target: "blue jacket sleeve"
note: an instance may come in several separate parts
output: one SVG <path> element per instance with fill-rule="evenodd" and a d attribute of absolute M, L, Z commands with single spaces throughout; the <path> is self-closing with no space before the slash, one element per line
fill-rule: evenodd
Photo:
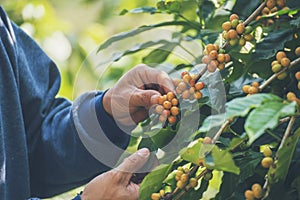
<path fill-rule="evenodd" d="M 23 121 L 26 131 L 26 136 L 28 148 L 30 172 L 30 183 L 32 196 L 45 197 L 51 196 L 81 185 L 88 181 L 97 174 L 104 172 L 112 167 L 128 144 L 129 140 L 129 136 L 117 127 L 114 121 L 105 112 L 101 104 L 103 93 L 96 91 L 84 94 L 73 103 L 63 98 L 58 98 L 57 94 L 60 87 L 60 74 L 55 64 L 51 61 L 34 41 L 13 23 L 13 28 L 15 40 L 11 48 L 15 48 L 16 55 L 14 56 L 15 62 L 12 62 L 12 67 L 17 78 L 24 121 Z"/>

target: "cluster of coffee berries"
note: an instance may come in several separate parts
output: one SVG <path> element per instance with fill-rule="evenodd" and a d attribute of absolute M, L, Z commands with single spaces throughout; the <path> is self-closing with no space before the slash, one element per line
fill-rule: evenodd
<path fill-rule="evenodd" d="M 185 167 L 178 167 L 176 173 L 175 178 L 176 182 L 177 180 L 176 187 L 180 189 L 184 188 L 187 184 L 190 184 L 193 188 L 197 186 L 198 184 L 198 183 L 197 179 L 189 177 L 190 169 Z"/>
<path fill-rule="evenodd" d="M 222 33 L 222 37 L 227 41 L 229 41 L 230 45 L 233 46 L 237 44 L 241 45 L 239 46 L 244 46 L 246 43 L 246 41 L 250 41 L 253 40 L 253 35 L 251 34 L 252 30 L 253 30 L 251 26 L 245 26 L 243 20 L 240 20 L 238 15 L 236 14 L 232 14 L 230 17 L 229 21 L 224 22 L 222 25 L 223 32 Z"/>
<path fill-rule="evenodd" d="M 152 193 L 151 198 L 153 200 L 158 200 L 163 199 L 163 198 L 165 195 L 165 191 L 164 190 L 160 190 L 159 193 Z"/>
<path fill-rule="evenodd" d="M 286 0 L 267 0 L 266 2 L 266 6 L 262 9 L 261 14 L 262 15 L 257 16 L 256 20 L 258 20 L 263 16 L 269 15 L 274 13 L 281 9 L 286 10 L 284 9 L 288 9 L 288 7 L 286 7 Z M 263 23 L 264 26 L 269 26 L 273 24 L 274 24 L 274 19 L 270 18 L 267 18 Z"/>
<path fill-rule="evenodd" d="M 265 146 L 262 153 L 263 153 L 264 157 L 261 162 L 262 167 L 265 168 L 270 168 L 273 163 L 272 152 L 273 151 L 269 148 L 271 147 Z"/>
<path fill-rule="evenodd" d="M 178 109 L 179 102 L 176 96 L 173 92 L 169 92 L 166 94 L 158 97 L 158 104 L 155 108 L 155 111 L 158 115 L 159 113 L 159 121 L 163 123 L 164 123 L 167 121 L 171 124 L 175 124 L 177 120 L 177 116 L 179 115 L 179 107 Z"/>
<path fill-rule="evenodd" d="M 244 195 L 247 200 L 251 200 L 260 199 L 263 197 L 263 190 L 260 184 L 256 183 L 251 186 L 251 191 L 250 189 L 245 191 Z"/>
<path fill-rule="evenodd" d="M 208 44 L 205 48 L 204 55 L 202 58 L 202 62 L 205 64 L 207 64 L 207 70 L 212 73 L 216 71 L 217 67 L 219 70 L 223 70 L 225 68 L 225 64 L 229 62 L 231 59 L 229 54 L 226 54 L 224 49 L 220 49 L 218 45 L 212 44 Z"/>
<path fill-rule="evenodd" d="M 175 80 L 174 83 L 176 87 L 176 93 L 179 95 L 181 95 L 182 99 L 189 100 L 200 99 L 204 96 L 203 95 L 201 91 L 204 87 L 204 82 L 197 82 L 196 84 L 195 80 L 196 76 L 194 75 L 190 75 L 189 72 L 185 71 L 183 73 L 182 71 L 181 77 L 182 79 Z"/>
<path fill-rule="evenodd" d="M 252 82 L 252 84 L 250 85 L 245 85 L 242 87 L 242 91 L 245 93 L 250 94 L 248 95 L 254 94 L 259 92 L 259 83 L 257 82 Z"/>
<path fill-rule="evenodd" d="M 288 58 L 287 57 L 285 52 L 284 51 L 280 51 L 276 53 L 276 60 L 275 60 L 271 63 L 272 71 L 275 73 L 279 72 L 284 68 L 288 68 L 290 65 L 290 59 Z M 288 74 L 285 70 L 284 72 L 281 73 L 276 77 L 280 80 L 282 80 L 286 78 Z"/>

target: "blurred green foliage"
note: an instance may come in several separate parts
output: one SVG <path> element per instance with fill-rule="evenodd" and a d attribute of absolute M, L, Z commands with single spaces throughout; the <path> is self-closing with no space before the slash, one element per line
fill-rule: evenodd
<path fill-rule="evenodd" d="M 122 0 L 58 0 L 1 0 L 0 3 L 7 13 L 12 21 L 18 25 L 31 36 L 54 61 L 58 66 L 62 76 L 62 83 L 59 95 L 66 97 L 72 100 L 80 94 L 78 91 L 83 91 L 91 88 L 87 88 L 85 83 L 75 85 L 78 74 L 85 80 L 91 82 L 92 87 L 103 90 L 114 84 L 125 71 L 139 62 L 132 59 L 126 61 L 126 66 L 116 64 L 108 69 L 104 76 L 102 76 L 103 81 L 109 84 L 98 85 L 99 74 L 94 69 L 88 70 L 88 73 L 79 73 L 81 67 L 85 67 L 85 60 L 89 55 L 93 51 L 103 42 L 111 36 L 120 32 L 129 30 L 145 23 L 150 23 L 159 21 L 163 17 L 169 16 L 153 16 L 143 15 L 142 19 L 134 16 L 123 17 L 119 15 L 123 8 L 130 9 L 137 7 L 148 5 L 155 5 L 156 0 L 132 0 L 128 1 Z M 77 188 L 64 194 L 51 198 L 56 200 L 71 199 L 84 188 Z"/>
<path fill-rule="evenodd" d="M 135 59 L 128 60 L 124 63 L 111 65 L 104 75 L 96 72 L 92 67 L 85 73 L 81 73 L 79 69 L 87 67 L 85 60 L 89 57 L 90 52 L 94 51 L 99 45 L 112 35 L 120 32 L 129 30 L 145 23 L 151 23 L 167 16 L 149 16 L 144 14 L 142 18 L 138 18 L 131 16 L 123 17 L 119 15 L 123 8 L 130 9 L 137 7 L 148 5 L 155 5 L 156 0 L 146 0 L 142 1 L 136 0 L 127 1 L 123 0 L 66 0 L 62 1 L 58 0 L 13 0 L 1 0 L 1 4 L 12 20 L 34 38 L 35 40 L 55 62 L 59 67 L 62 77 L 62 85 L 59 94 L 72 100 L 78 96 L 80 92 L 92 89 L 98 89 L 102 90 L 112 86 L 121 75 L 128 69 L 138 63 Z M 76 84 L 77 78 L 78 77 L 86 82 Z M 100 85 L 98 84 L 100 76 L 102 80 Z"/>

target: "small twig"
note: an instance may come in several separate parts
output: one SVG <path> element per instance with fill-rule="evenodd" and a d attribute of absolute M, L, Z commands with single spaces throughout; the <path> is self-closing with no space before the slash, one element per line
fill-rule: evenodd
<path fill-rule="evenodd" d="M 261 85 L 258 88 L 259 91 L 261 91 L 275 79 L 282 73 L 289 69 L 290 69 L 300 62 L 300 57 L 296 59 L 290 63 L 289 67 L 285 67 L 280 71 L 276 73 L 275 73 Z"/>
<path fill-rule="evenodd" d="M 294 124 L 296 117 L 294 116 L 292 116 L 287 127 L 283 137 L 281 141 L 280 145 L 276 153 L 274 160 L 277 160 L 278 158 L 278 152 L 283 146 L 286 140 L 289 136 L 292 130 L 292 128 Z"/>
<path fill-rule="evenodd" d="M 249 16 L 244 22 L 245 27 L 247 25 L 259 15 L 266 5 L 266 1 L 265 1 Z"/>
<path fill-rule="evenodd" d="M 233 120 L 228 120 L 230 119 L 226 120 L 224 124 L 222 124 L 222 125 L 218 131 L 215 135 L 212 140 L 212 144 L 215 144 L 218 139 L 222 133 L 231 122 Z"/>
<path fill-rule="evenodd" d="M 204 74 L 207 70 L 207 64 L 200 72 L 195 79 L 195 82 L 198 82 L 199 80 Z"/>

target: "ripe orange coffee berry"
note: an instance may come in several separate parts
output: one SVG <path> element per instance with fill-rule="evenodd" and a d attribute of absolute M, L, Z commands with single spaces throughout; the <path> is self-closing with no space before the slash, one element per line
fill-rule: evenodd
<path fill-rule="evenodd" d="M 295 73 L 295 77 L 299 82 L 300 78 L 300 71 L 299 71 Z"/>
<path fill-rule="evenodd" d="M 288 67 L 290 64 L 290 59 L 286 57 L 282 58 L 280 62 L 283 67 Z"/>
<path fill-rule="evenodd" d="M 281 59 L 286 57 L 286 53 L 282 51 L 278 51 L 280 52 L 277 52 L 276 56 L 276 60 L 279 62 L 281 62 Z"/>

